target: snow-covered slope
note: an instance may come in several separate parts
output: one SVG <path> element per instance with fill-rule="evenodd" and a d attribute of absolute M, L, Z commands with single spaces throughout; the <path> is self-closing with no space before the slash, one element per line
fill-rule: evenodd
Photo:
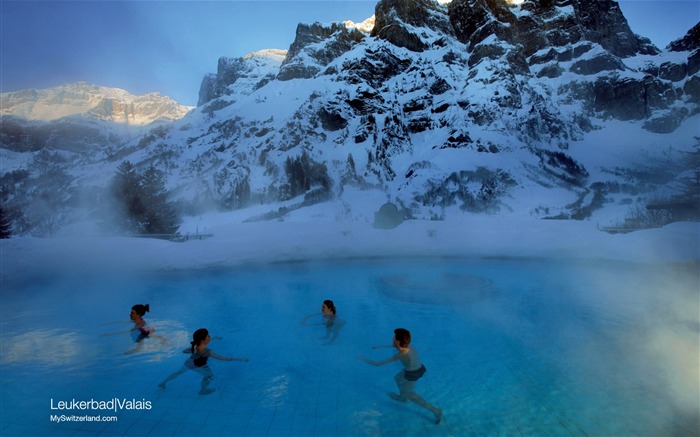
<path fill-rule="evenodd" d="M 441 216 L 445 210 L 519 214 L 538 217 L 584 218 L 607 204 L 630 205 L 633 191 L 651 189 L 644 177 L 666 172 L 657 157 L 692 147 L 698 111 L 698 76 L 694 61 L 697 41 L 678 51 L 657 49 L 646 39 L 632 34 L 615 2 L 553 2 L 549 6 L 527 2 L 517 6 L 485 0 L 455 1 L 443 6 L 430 1 L 385 0 L 378 3 L 374 18 L 361 27 L 342 23 L 298 25 L 296 38 L 272 81 L 269 68 L 256 77 L 255 70 L 247 69 L 244 81 L 239 63 L 220 62 L 216 77 L 218 92 L 209 92 L 198 110 L 206 119 L 192 113 L 191 131 L 170 131 L 165 141 L 179 157 L 193 167 L 210 169 L 211 179 L 184 169 L 175 180 L 179 195 L 193 199 L 206 195 L 230 209 L 301 193 L 288 192 L 289 176 L 284 164 L 306 152 L 312 161 L 325 165 L 333 185 L 333 196 L 341 196 L 348 186 L 377 189 L 419 217 Z"/>
<path fill-rule="evenodd" d="M 92 192 L 106 188 L 119 163 L 127 159 L 140 168 L 153 165 L 167 173 L 171 196 L 187 214 L 201 214 L 211 210 L 249 209 L 248 219 L 287 218 L 296 210 L 329 200 L 340 207 L 339 217 L 371 219 L 364 201 L 395 203 L 407 217 L 433 219 L 465 214 L 507 215 L 531 218 L 588 219 L 608 223 L 611 217 L 621 219 L 627 209 L 654 196 L 689 170 L 684 159 L 697 143 L 700 114 L 700 42 L 693 28 L 685 38 L 662 51 L 631 31 L 615 1 L 503 2 L 499 0 L 456 0 L 443 4 L 429 0 L 380 0 L 373 16 L 361 25 L 347 22 L 300 24 L 288 50 L 265 50 L 242 58 L 221 58 L 215 72 L 202 79 L 199 106 L 181 119 L 117 141 L 113 131 L 96 147 L 72 148 L 75 136 L 56 143 L 56 130 L 2 123 L 6 161 L 31 167 L 31 159 L 20 157 L 48 146 L 62 151 L 75 191 L 89 186 Z"/>

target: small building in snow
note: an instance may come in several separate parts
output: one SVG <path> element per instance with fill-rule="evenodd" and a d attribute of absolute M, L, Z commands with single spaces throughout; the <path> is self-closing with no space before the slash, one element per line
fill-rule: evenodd
<path fill-rule="evenodd" d="M 374 221 L 374 227 L 380 229 L 393 229 L 402 223 L 404 219 L 403 214 L 399 210 L 396 205 L 390 202 L 388 202 L 381 206 L 378 212 L 375 212 Z"/>

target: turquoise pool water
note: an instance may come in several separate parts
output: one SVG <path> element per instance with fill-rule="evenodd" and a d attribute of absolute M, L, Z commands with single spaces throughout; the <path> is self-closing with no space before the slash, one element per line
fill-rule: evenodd
<path fill-rule="evenodd" d="M 413 435 L 420 436 L 505 435 L 509 436 L 698 435 L 699 424 L 699 285 L 697 264 L 657 266 L 601 262 L 456 258 L 452 259 L 377 259 L 245 266 L 235 268 L 109 276 L 74 273 L 63 276 L 13 280 L 2 285 L 1 435 L 125 435 L 298 436 Z M 442 423 L 434 425 L 430 413 L 412 404 L 400 404 L 387 397 L 400 364 L 373 367 L 356 359 L 359 354 L 378 360 L 390 356 L 391 349 L 371 349 L 373 345 L 390 344 L 395 327 L 408 328 L 429 372 L 416 384 L 416 392 L 445 411 Z M 209 347 L 221 355 L 250 358 L 247 363 L 210 360 L 216 392 L 206 396 L 198 395 L 200 376 L 190 371 L 162 389 L 156 384 L 182 366 L 192 331 L 205 326 L 216 338 Z M 149 323 L 163 339 L 147 338 L 137 353 L 125 354 L 136 346 L 130 335 L 102 335 L 129 329 L 128 316 L 132 304 L 150 303 Z M 323 299 L 334 299 L 344 325 L 333 343 L 325 345 L 323 326 L 302 326 L 303 317 L 319 311 Z M 56 409 L 60 402 L 75 402 L 105 402 L 101 410 Z M 51 416 L 100 416 L 101 421 L 51 421 Z M 126 407 L 108 411 L 108 400 Z"/>

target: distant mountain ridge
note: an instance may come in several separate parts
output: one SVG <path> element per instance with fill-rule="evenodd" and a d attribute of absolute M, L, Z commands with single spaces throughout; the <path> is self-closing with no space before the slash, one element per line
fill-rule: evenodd
<path fill-rule="evenodd" d="M 141 126 L 148 125 L 157 122 L 167 122 L 182 119 L 193 107 L 181 105 L 169 97 L 154 93 L 137 96 L 131 94 L 125 90 L 94 85 L 82 82 L 37 90 L 33 89 L 0 94 L 0 115 L 20 117 L 27 120 L 38 121 L 53 121 L 61 118 L 79 115 L 103 121 Z"/>

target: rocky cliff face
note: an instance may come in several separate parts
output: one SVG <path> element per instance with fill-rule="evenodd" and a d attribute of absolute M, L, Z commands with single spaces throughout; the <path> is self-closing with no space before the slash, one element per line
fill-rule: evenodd
<path fill-rule="evenodd" d="M 676 132 L 673 144 L 686 146 L 695 140 L 681 127 L 700 112 L 700 82 L 697 27 L 662 51 L 631 31 L 616 2 L 609 0 L 527 0 L 518 6 L 503 0 L 455 0 L 445 5 L 429 0 L 380 0 L 371 19 L 363 23 L 300 24 L 288 51 L 265 51 L 240 59 L 221 58 L 216 73 L 203 78 L 198 108 L 183 119 L 133 142 L 126 158 L 168 169 L 175 196 L 195 210 L 206 207 L 233 208 L 306 196 L 301 205 L 343 196 L 345 189 L 380 189 L 412 215 L 426 217 L 451 207 L 470 212 L 491 213 L 523 209 L 537 217 L 584 218 L 606 203 L 626 201 L 653 186 L 639 178 L 652 170 L 632 169 L 635 152 L 617 151 L 614 142 L 601 147 L 595 133 L 619 122 L 638 132 L 643 141 Z M 523 197 L 532 198 L 526 206 L 516 199 Z M 610 157 L 594 156 L 593 149 Z"/>
<path fill-rule="evenodd" d="M 658 69 L 653 69 L 651 73 L 655 73 L 659 76 L 667 80 L 675 82 L 681 82 L 685 81 L 682 91 L 688 96 L 688 101 L 695 103 L 700 103 L 700 76 L 697 75 L 700 70 L 700 23 L 698 23 L 682 38 L 669 44 L 668 50 L 672 52 L 677 52 L 681 55 L 678 61 L 662 63 Z"/>
<path fill-rule="evenodd" d="M 669 44 L 668 49 L 672 51 L 682 52 L 683 51 L 697 52 L 698 49 L 700 49 L 700 22 L 694 26 L 694 27 L 690 29 L 684 37 L 680 39 Z"/>
<path fill-rule="evenodd" d="M 276 77 L 283 61 L 288 51 L 271 49 L 253 53 L 241 58 L 229 58 L 223 57 L 219 59 L 217 73 L 205 76 L 200 87 L 198 106 L 204 105 L 220 97 L 230 95 L 236 92 L 251 93 Z"/>
<path fill-rule="evenodd" d="M 328 64 L 351 49 L 354 45 L 363 40 L 365 35 L 357 28 L 340 23 L 333 23 L 329 25 L 324 25 L 316 23 L 311 25 L 299 24 L 297 28 L 295 41 L 291 45 L 277 77 L 278 80 L 284 81 L 299 78 L 311 78 L 323 71 Z"/>
<path fill-rule="evenodd" d="M 230 186 L 222 192 L 220 181 L 212 191 L 218 196 L 242 186 L 250 187 L 248 199 L 280 192 L 285 179 L 283 165 L 272 163 L 270 156 L 288 156 L 308 149 L 317 160 L 325 159 L 340 191 L 344 184 L 379 187 L 393 193 L 414 190 L 412 196 L 402 195 L 406 204 L 462 204 L 466 210 L 498 210 L 499 199 L 516 181 L 507 165 L 475 168 L 468 160 L 457 166 L 439 166 L 436 151 L 463 150 L 463 156 L 493 155 L 508 161 L 519 150 L 528 150 L 535 162 L 532 167 L 583 195 L 591 192 L 587 169 L 573 157 L 570 147 L 611 119 L 640 123 L 650 133 L 670 133 L 699 111 L 696 62 L 692 35 L 674 45 L 672 56 L 631 31 L 616 2 L 573 0 L 526 1 L 517 6 L 502 0 L 454 0 L 447 5 L 428 0 L 382 0 L 377 4 L 372 26 L 362 28 L 346 23 L 299 25 L 296 36 L 273 78 L 272 69 L 248 69 L 241 60 L 219 67 L 218 75 L 205 78 L 202 89 L 229 88 L 228 98 L 214 100 L 201 110 L 226 119 L 213 124 L 207 133 L 190 138 L 192 146 L 204 147 L 226 138 L 232 155 L 226 171 L 218 175 Z M 286 112 L 265 105 L 272 95 L 294 105 Z M 260 88 L 237 84 L 242 69 Z M 254 88 L 258 105 L 242 100 L 242 95 Z M 228 94 L 220 91 L 208 94 L 202 101 Z M 283 84 L 292 81 L 298 92 L 287 91 Z M 253 119 L 245 115 L 253 105 L 258 116 Z M 263 177 L 255 177 L 257 165 L 265 169 Z M 456 184 L 458 194 L 444 188 Z"/>

